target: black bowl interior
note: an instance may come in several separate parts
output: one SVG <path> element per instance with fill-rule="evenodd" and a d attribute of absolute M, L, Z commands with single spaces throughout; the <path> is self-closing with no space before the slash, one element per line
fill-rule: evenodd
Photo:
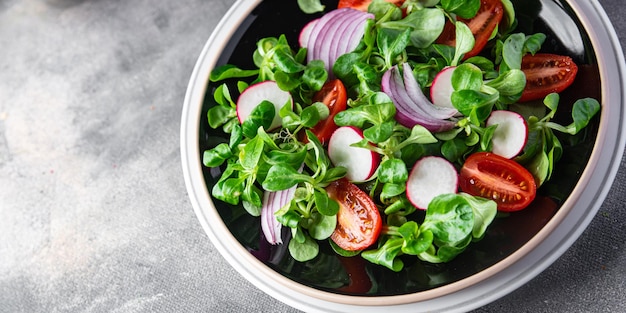
<path fill-rule="evenodd" d="M 555 214 L 576 185 L 593 149 L 598 126 L 597 116 L 586 130 L 573 137 L 563 137 L 564 156 L 558 165 L 551 180 L 541 188 L 536 200 L 529 208 L 495 220 L 482 240 L 471 244 L 467 250 L 450 263 L 442 264 L 431 264 L 422 262 L 413 257 L 404 258 L 405 268 L 397 273 L 380 266 L 371 264 L 359 257 L 345 258 L 337 256 L 327 243 L 321 243 L 321 253 L 313 260 L 301 263 L 291 258 L 285 245 L 270 246 L 261 236 L 259 219 L 248 215 L 243 208 L 230 205 L 214 200 L 217 210 L 230 230 L 243 246 L 268 266 L 283 275 L 299 283 L 321 290 L 342 294 L 369 296 L 398 295 L 424 291 L 464 279 L 497 263 L 513 253 L 531 239 Z M 600 100 L 600 80 L 593 49 L 583 29 L 566 1 L 548 0 L 513 0 L 519 22 L 517 30 L 527 33 L 542 32 L 549 36 L 541 51 L 569 55 L 579 64 L 579 73 L 573 86 L 561 95 L 558 120 L 568 123 L 571 113 L 566 107 L 581 97 L 592 97 Z M 292 45 L 296 48 L 299 31 L 308 21 L 319 16 L 302 14 L 295 1 L 275 0 L 265 0 L 244 20 L 222 54 L 218 65 L 226 63 L 235 64 L 242 68 L 253 68 L 252 55 L 258 40 L 265 37 L 285 34 Z M 199 144 L 201 152 L 227 140 L 226 135 L 209 127 L 205 118 L 207 109 L 215 104 L 211 93 L 217 85 L 210 84 L 204 101 Z M 218 177 L 219 170 L 204 168 L 204 176 L 209 192 Z M 323 1 L 327 9 L 336 8 L 336 1 Z"/>

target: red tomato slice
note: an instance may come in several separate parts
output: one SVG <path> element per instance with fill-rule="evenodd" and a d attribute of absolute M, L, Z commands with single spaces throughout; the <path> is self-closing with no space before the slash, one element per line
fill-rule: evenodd
<path fill-rule="evenodd" d="M 337 217 L 337 225 L 335 230 L 330 237 L 338 246 L 347 251 L 357 251 L 365 249 L 376 242 L 380 233 L 382 226 L 382 220 L 377 207 L 371 198 L 354 184 L 345 179 L 340 179 L 325 187 L 330 198 L 335 200 L 339 203 L 340 207 Z"/>
<path fill-rule="evenodd" d="M 579 68 L 570 57 L 552 54 L 540 53 L 533 55 L 525 55 L 522 60 L 521 68 L 526 76 L 526 86 L 519 101 L 521 102 L 542 99 L 550 93 L 554 92 L 559 93 L 571 85 L 574 81 Z"/>
<path fill-rule="evenodd" d="M 322 144 L 327 143 L 332 134 L 338 127 L 334 121 L 334 117 L 337 113 L 346 109 L 347 103 L 347 93 L 344 85 L 340 80 L 337 79 L 326 82 L 322 89 L 315 94 L 312 100 L 315 102 L 322 102 L 328 107 L 330 112 L 328 117 L 320 122 L 315 126 L 311 130 L 318 138 Z"/>
<path fill-rule="evenodd" d="M 473 49 L 464 55 L 464 59 L 466 59 L 478 55 L 485 47 L 496 27 L 503 18 L 504 10 L 501 0 L 482 0 L 480 8 L 475 16 L 469 19 L 458 18 L 458 20 L 465 23 L 470 28 L 475 39 L 475 44 Z M 451 46 L 455 46 L 456 42 L 455 35 L 455 25 L 449 21 L 445 25 L 444 29 L 437 41 L 437 43 Z"/>
<path fill-rule="evenodd" d="M 459 177 L 459 184 L 462 191 L 472 195 L 494 200 L 497 204 L 499 211 L 507 212 L 518 211 L 525 208 L 532 202 L 536 195 L 536 184 L 532 174 L 518 163 L 492 153 L 484 152 L 471 154 L 467 159 L 461 169 Z"/>
<path fill-rule="evenodd" d="M 339 0 L 339 2 L 337 8 L 351 8 L 367 12 L 369 4 L 374 0 Z M 400 6 L 403 4 L 404 0 L 384 0 L 386 1 L 398 5 L 396 6 Z"/>

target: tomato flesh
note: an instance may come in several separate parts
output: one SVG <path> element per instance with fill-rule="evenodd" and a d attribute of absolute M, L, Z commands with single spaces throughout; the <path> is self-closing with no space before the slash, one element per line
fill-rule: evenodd
<path fill-rule="evenodd" d="M 542 99 L 549 94 L 554 92 L 559 93 L 571 85 L 574 81 L 579 68 L 570 57 L 559 55 L 543 53 L 536 53 L 538 54 L 524 56 L 522 60 L 521 69 L 526 76 L 526 86 L 519 101 L 522 102 Z"/>
<path fill-rule="evenodd" d="M 475 44 L 472 50 L 466 53 L 463 58 L 466 59 L 478 55 L 484 48 L 487 44 L 497 25 L 502 21 L 504 10 L 501 0 L 481 0 L 481 5 L 476 15 L 470 19 L 458 18 L 458 20 L 466 24 L 470 29 L 475 39 Z M 453 23 L 447 20 L 442 33 L 436 43 L 452 46 L 456 45 L 455 27 Z"/>
<path fill-rule="evenodd" d="M 313 102 L 323 102 L 329 109 L 329 116 L 325 119 L 318 122 L 311 130 L 313 134 L 315 134 L 322 144 L 327 143 L 332 134 L 338 127 L 334 121 L 334 116 L 338 113 L 346 109 L 347 103 L 347 93 L 344 85 L 338 78 L 327 82 L 313 97 Z"/>
<path fill-rule="evenodd" d="M 339 2 L 337 8 L 351 8 L 359 10 L 366 12 L 368 9 L 369 3 L 370 5 L 373 0 L 339 0 Z M 386 1 L 394 4 L 398 6 L 401 6 L 404 1 L 405 0 L 384 0 Z"/>
<path fill-rule="evenodd" d="M 337 214 L 337 226 L 330 238 L 341 248 L 348 251 L 357 251 L 365 249 L 376 242 L 380 233 L 382 226 L 382 220 L 377 207 L 371 198 L 357 186 L 346 179 L 342 178 L 329 184 L 326 188 L 329 197 L 339 203 L 340 208 Z"/>
<path fill-rule="evenodd" d="M 461 169 L 459 177 L 459 186 L 462 191 L 472 195 L 494 200 L 497 204 L 499 211 L 510 212 L 522 210 L 532 202 L 536 195 L 536 183 L 531 173 L 518 163 L 513 160 L 507 159 L 492 153 L 484 152 L 471 154 L 467 159 Z"/>

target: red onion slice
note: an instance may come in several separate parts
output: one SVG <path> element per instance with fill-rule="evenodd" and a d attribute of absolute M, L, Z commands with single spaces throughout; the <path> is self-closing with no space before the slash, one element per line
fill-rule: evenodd
<path fill-rule="evenodd" d="M 408 87 L 417 89 L 408 91 L 407 86 L 399 69 L 396 65 L 384 73 L 382 78 L 381 85 L 382 91 L 390 97 L 396 106 L 396 120 L 403 126 L 410 128 L 418 124 L 433 132 L 439 132 L 452 129 L 456 123 L 446 118 L 440 118 L 432 116 L 428 107 L 433 105 L 425 96 L 419 97 L 422 92 L 417 82 L 408 84 Z M 411 93 L 417 93 L 416 99 L 410 96 Z M 406 66 L 405 71 L 410 71 L 410 67 Z M 413 75 L 410 75 L 414 79 Z"/>
<path fill-rule="evenodd" d="M 354 18 L 344 18 L 338 23 L 337 27 L 336 32 L 328 46 L 329 56 L 329 60 L 333 60 L 332 62 L 337 59 L 340 55 L 344 54 L 348 46 L 348 40 L 340 34 L 351 34 L 354 30 L 355 27 L 359 26 L 360 22 L 358 21 L 366 16 L 359 11 L 351 10 L 351 15 Z M 354 50 L 355 46 L 352 50 Z"/>
<path fill-rule="evenodd" d="M 420 103 L 424 105 L 419 106 L 429 115 L 435 118 L 440 119 L 447 119 L 454 116 L 459 112 L 454 108 L 448 108 L 435 106 L 424 94 L 419 84 L 412 73 L 412 69 L 408 63 L 403 63 L 403 71 L 404 85 L 408 95 L 415 103 Z"/>
<path fill-rule="evenodd" d="M 293 186 L 292 188 L 275 192 L 265 191 L 263 198 L 263 204 L 261 212 L 261 228 L 266 239 L 271 245 L 282 244 L 282 236 L 281 238 L 282 224 L 275 218 L 275 213 L 292 200 L 295 194 L 297 186 Z"/>
<path fill-rule="evenodd" d="M 373 14 L 349 8 L 340 8 L 329 12 L 320 18 L 312 27 L 307 36 L 308 40 L 306 47 L 308 48 L 307 61 L 319 60 L 323 61 L 328 72 L 331 73 L 332 68 L 337 58 L 342 55 L 351 52 L 357 47 L 365 32 L 365 26 L 368 18 L 374 18 Z"/>

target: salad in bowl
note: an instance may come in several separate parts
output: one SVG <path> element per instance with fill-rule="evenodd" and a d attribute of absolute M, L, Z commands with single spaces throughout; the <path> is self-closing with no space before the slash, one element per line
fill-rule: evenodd
<path fill-rule="evenodd" d="M 552 7 L 545 1 L 485 0 L 351 0 L 330 1 L 300 0 L 296 1 L 269 1 L 233 6 L 240 19 L 223 37 L 222 46 L 206 45 L 214 57 L 200 61 L 193 76 L 207 75 L 192 85 L 198 92 L 187 95 L 200 109 L 194 158 L 200 159 L 203 188 L 196 211 L 212 239 L 243 274 L 285 302 L 305 302 L 298 296 L 286 296 L 278 290 L 284 287 L 302 297 L 352 305 L 406 304 L 433 299 L 460 291 L 498 275 L 531 253 L 562 225 L 583 190 L 598 162 L 592 159 L 598 139 L 607 131 L 600 121 L 610 109 L 604 105 L 602 68 L 591 40 L 567 1 Z M 563 40 L 560 28 L 579 28 L 578 37 Z"/>
<path fill-rule="evenodd" d="M 230 134 L 229 140 L 203 152 L 203 165 L 213 168 L 225 166 L 211 193 L 217 199 L 235 206 L 241 204 L 251 216 L 259 216 L 263 235 L 270 244 L 285 244 L 294 260 L 309 261 L 318 256 L 320 241 L 325 241 L 341 256 L 361 258 L 399 272 L 403 267 L 402 256 L 412 256 L 429 263 L 449 262 L 473 242 L 481 239 L 495 217 L 528 208 L 562 156 L 563 148 L 557 133 L 574 136 L 584 129 L 601 107 L 596 98 L 581 98 L 571 104 L 572 120 L 565 126 L 553 120 L 561 103 L 559 94 L 572 84 L 579 68 L 569 56 L 540 52 L 547 35 L 540 33 L 526 34 L 512 30 L 516 23 L 513 4 L 506 0 L 458 1 L 405 1 L 393 3 L 382 0 L 369 1 L 340 1 L 337 8 L 303 26 L 296 50 L 283 35 L 260 39 L 252 57 L 257 68 L 241 68 L 231 63 L 220 66 L 211 73 L 213 83 L 235 79 L 235 86 L 222 82 L 213 93 L 217 104 L 208 110 L 208 124 Z M 283 242 L 284 229 L 291 235 Z"/>

